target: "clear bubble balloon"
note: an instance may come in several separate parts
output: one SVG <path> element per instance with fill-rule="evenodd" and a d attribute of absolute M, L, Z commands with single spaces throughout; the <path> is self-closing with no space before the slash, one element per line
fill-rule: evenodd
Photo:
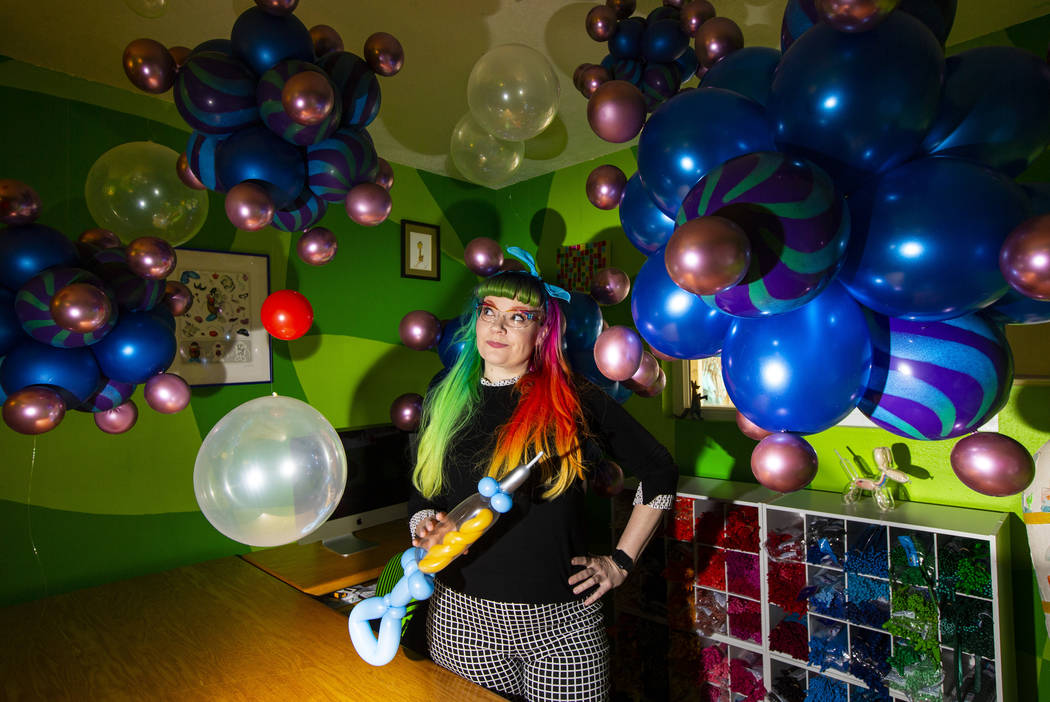
<path fill-rule="evenodd" d="M 467 89 L 470 112 L 485 131 L 501 139 L 513 141 L 522 141 L 536 136 L 549 126 L 557 113 L 559 94 L 559 82 L 549 61 L 537 50 L 521 44 L 507 44 L 494 48 L 481 57 L 474 66 L 468 79 Z"/>
<path fill-rule="evenodd" d="M 168 0 L 124 0 L 126 6 L 140 16 L 149 19 L 155 19 L 160 17 L 165 14 L 168 4 Z"/>
<path fill-rule="evenodd" d="M 202 513 L 219 532 L 240 543 L 262 547 L 290 543 L 312 532 L 323 523 L 336 507 L 344 490 L 347 474 L 346 456 L 337 433 L 324 416 L 304 402 L 292 398 L 273 395 L 254 399 L 232 410 L 215 425 L 204 440 L 197 457 L 194 469 L 194 491 Z"/>
<path fill-rule="evenodd" d="M 477 184 L 492 186 L 501 184 L 517 171 L 521 165 L 524 157 L 524 143 L 520 141 L 506 141 L 490 134 L 468 113 L 461 118 L 453 130 L 450 141 L 450 156 L 455 166 L 464 177 Z"/>

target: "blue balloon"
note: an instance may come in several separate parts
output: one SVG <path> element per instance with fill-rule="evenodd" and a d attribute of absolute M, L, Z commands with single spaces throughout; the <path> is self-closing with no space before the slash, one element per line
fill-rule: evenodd
<path fill-rule="evenodd" d="M 16 292 L 31 278 L 43 270 L 55 266 L 75 266 L 78 260 L 78 253 L 75 244 L 60 232 L 43 224 L 32 223 L 27 225 L 12 226 L 0 231 L 0 285 Z"/>
<path fill-rule="evenodd" d="M 56 388 L 68 407 L 79 405 L 97 390 L 102 380 L 98 365 L 89 348 L 60 348 L 51 346 L 26 337 L 17 344 L 5 357 L 0 372 L 0 384 L 8 395 L 31 385 L 44 385 Z"/>
<path fill-rule="evenodd" d="M 241 14 L 235 22 L 231 31 L 231 42 L 234 55 L 248 65 L 257 75 L 261 75 L 280 61 L 286 59 L 297 59 L 309 62 L 314 60 L 313 45 L 309 31 L 303 23 L 292 14 L 280 15 L 272 15 L 257 7 L 252 7 Z"/>
<path fill-rule="evenodd" d="M 1045 62 L 1028 51 L 1009 46 L 989 46 L 972 49 L 946 59 L 944 84 L 938 115 L 923 143 L 923 149 L 930 153 L 971 159 L 1015 177 L 1029 167 L 1050 141 L 1050 73 Z"/>
<path fill-rule="evenodd" d="M 627 181 L 619 208 L 621 224 L 627 238 L 639 251 L 648 256 L 662 249 L 670 238 L 675 228 L 675 220 L 664 213 L 652 199 L 642 183 L 639 174 L 635 173 Z"/>
<path fill-rule="evenodd" d="M 655 110 L 643 129 L 638 145 L 638 172 L 646 189 L 663 212 L 673 217 L 687 193 L 705 174 L 731 158 L 750 152 L 774 150 L 772 136 L 762 106 L 750 99 L 729 91 L 712 88 L 700 88 L 675 95 Z"/>
<path fill-rule="evenodd" d="M 734 318 L 702 302 L 701 298 L 678 287 L 668 275 L 662 250 L 646 259 L 634 281 L 631 292 L 631 311 L 637 330 L 650 346 L 668 356 L 681 359 L 695 359 L 715 355 L 721 351 L 726 333 Z"/>
<path fill-rule="evenodd" d="M 0 288 L 0 357 L 2 357 L 18 343 L 24 336 L 20 322 L 14 310 L 15 294 L 4 288 Z"/>
<path fill-rule="evenodd" d="M 756 101 L 764 107 L 768 102 L 774 74 L 782 53 L 776 49 L 764 47 L 745 47 L 733 52 L 710 67 L 701 80 L 701 87 L 721 88 L 735 92 Z"/>
<path fill-rule="evenodd" d="M 819 20 L 814 4 L 814 0 L 788 0 L 784 12 L 781 27 L 781 51 L 786 51 L 803 33 L 816 24 Z"/>
<path fill-rule="evenodd" d="M 822 293 L 801 308 L 780 315 L 764 318 L 735 318 L 726 337 L 722 357 L 723 375 L 728 393 L 738 409 L 756 424 L 768 430 L 813 433 L 822 431 L 838 423 L 856 406 L 867 384 L 872 364 L 872 347 L 867 315 L 842 286 L 833 281 Z M 814 339 L 823 339 L 827 346 L 824 352 L 814 352 Z"/>
<path fill-rule="evenodd" d="M 152 376 L 167 369 L 174 359 L 176 348 L 174 333 L 164 318 L 150 312 L 123 312 L 117 325 L 99 342 L 89 347 L 94 354 L 103 373 L 108 379 L 135 384 L 143 383 Z"/>
<path fill-rule="evenodd" d="M 911 15 L 926 25 L 943 46 L 946 42 L 954 22 L 957 6 L 957 0 L 903 0 L 895 11 Z"/>
<path fill-rule="evenodd" d="M 204 41 L 199 44 L 190 52 L 190 56 L 206 51 L 211 51 L 221 53 L 232 57 L 234 53 L 232 42 L 228 39 L 217 38 Z"/>
<path fill-rule="evenodd" d="M 649 21 L 644 31 L 642 43 L 642 54 L 645 61 L 655 63 L 669 63 L 676 60 L 689 46 L 689 37 L 683 30 L 677 18 L 663 18 Z"/>
<path fill-rule="evenodd" d="M 599 305 L 589 294 L 577 291 L 572 291 L 568 302 L 559 301 L 562 312 L 566 319 L 566 325 L 563 337 L 565 349 L 569 355 L 586 352 L 592 354 L 594 344 L 603 327 L 603 316 Z"/>
<path fill-rule="evenodd" d="M 687 50 L 682 52 L 674 62 L 679 71 L 681 83 L 684 83 L 694 76 L 699 66 L 699 63 L 695 51 Z"/>
<path fill-rule="evenodd" d="M 678 23 L 679 15 L 679 11 L 677 8 L 666 5 L 654 8 L 645 18 L 647 25 L 660 20 L 674 19 L 673 20 Z"/>
<path fill-rule="evenodd" d="M 608 42 L 609 53 L 618 59 L 640 59 L 642 48 L 642 41 L 646 26 L 645 20 L 639 17 L 631 17 L 619 21 L 615 32 Z"/>
<path fill-rule="evenodd" d="M 1037 324 L 1050 321 L 1050 301 L 1037 300 L 1024 295 L 1010 288 L 1005 295 L 989 307 L 985 308 L 984 312 L 986 316 L 1000 324 Z"/>
<path fill-rule="evenodd" d="M 277 209 L 281 209 L 293 202 L 301 193 L 306 181 L 306 168 L 303 150 L 286 141 L 264 126 L 257 125 L 240 129 L 221 142 L 218 147 L 216 157 L 216 171 L 220 182 L 227 188 L 248 180 L 259 182 L 267 189 Z"/>
<path fill-rule="evenodd" d="M 904 164 L 855 192 L 848 200 L 852 217 L 851 242 L 838 278 L 859 302 L 887 316 L 932 321 L 959 316 L 991 304 L 1005 293 L 1008 286 L 998 266 L 1000 246 L 1014 227 L 1028 217 L 1028 202 L 1022 190 L 1005 175 L 975 163 L 947 157 L 929 157 Z"/>
<path fill-rule="evenodd" d="M 621 404 L 633 393 L 620 382 L 611 380 L 604 376 L 598 368 L 594 359 L 593 346 L 588 349 L 583 349 L 569 354 L 567 360 L 574 371 L 591 382 L 617 402 Z"/>
<path fill-rule="evenodd" d="M 436 348 L 440 360 L 445 368 L 449 368 L 453 365 L 470 342 L 458 338 L 464 325 L 473 323 L 473 315 L 463 315 L 445 321 Z"/>
<path fill-rule="evenodd" d="M 936 114 L 944 63 L 943 50 L 929 30 L 913 17 L 895 12 L 872 30 L 848 35 L 823 22 L 811 28 L 784 53 L 773 81 L 768 107 L 780 150 L 812 160 L 829 172 L 842 192 L 850 193 L 866 178 L 903 162 L 917 151 Z"/>

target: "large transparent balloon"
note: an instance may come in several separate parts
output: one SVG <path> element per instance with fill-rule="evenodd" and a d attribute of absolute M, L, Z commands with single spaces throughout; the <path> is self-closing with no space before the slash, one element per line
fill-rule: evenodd
<path fill-rule="evenodd" d="M 114 147 L 100 156 L 89 170 L 85 185 L 85 196 L 89 212 L 99 227 L 113 231 L 126 244 L 139 237 L 150 236 L 162 239 L 174 247 L 191 239 L 203 226 L 208 214 L 208 191 L 190 189 L 179 177 L 175 166 L 179 156 L 172 148 L 150 142 L 131 142 Z"/>
<path fill-rule="evenodd" d="M 524 156 L 524 143 L 520 141 L 506 141 L 494 136 L 483 129 L 469 112 L 461 118 L 453 130 L 450 141 L 450 155 L 455 167 L 469 180 L 480 185 L 493 186 L 503 183 L 521 166 Z"/>
<path fill-rule="evenodd" d="M 470 111 L 484 130 L 502 140 L 523 141 L 538 135 L 551 124 L 557 112 L 560 88 L 558 79 L 549 61 L 537 50 L 521 44 L 508 44 L 493 48 L 476 62 L 468 79 L 468 102 Z"/>
<path fill-rule="evenodd" d="M 232 410 L 213 427 L 203 442 L 194 466 L 194 489 L 197 501 L 204 515 L 217 530 L 233 540 L 253 546 L 264 547 L 290 543 L 312 532 L 322 524 L 337 506 L 345 487 L 347 472 L 345 452 L 334 427 L 317 411 L 300 400 L 274 395 L 251 400 Z"/>

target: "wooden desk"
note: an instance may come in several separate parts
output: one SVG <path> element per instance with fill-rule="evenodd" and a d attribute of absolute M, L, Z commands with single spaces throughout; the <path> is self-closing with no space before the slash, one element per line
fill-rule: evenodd
<path fill-rule="evenodd" d="M 402 649 L 388 666 L 373 667 L 360 660 L 350 643 L 345 617 L 236 557 L 230 557 L 60 595 L 0 610 L 0 698 L 7 700 L 177 700 L 292 701 L 418 702 L 422 700 L 497 701 L 502 699 L 425 660 L 409 660 Z"/>
<path fill-rule="evenodd" d="M 345 557 L 325 547 L 319 541 L 304 545 L 294 543 L 241 555 L 243 559 L 281 580 L 304 592 L 314 595 L 326 594 L 339 589 L 378 578 L 384 566 L 394 554 L 402 552 L 411 546 L 407 521 L 399 520 L 360 531 L 357 535 L 362 539 L 377 542 L 377 546 Z"/>

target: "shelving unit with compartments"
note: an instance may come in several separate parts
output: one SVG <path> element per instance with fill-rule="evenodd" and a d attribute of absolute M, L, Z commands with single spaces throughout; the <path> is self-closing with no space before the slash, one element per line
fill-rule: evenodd
<path fill-rule="evenodd" d="M 837 492 L 805 491 L 782 495 L 752 484 L 683 476 L 673 514 L 668 517 L 662 537 L 645 551 L 633 576 L 615 592 L 614 655 L 633 664 L 613 666 L 614 701 L 650 699 L 812 702 L 862 702 L 879 699 L 908 699 L 906 680 L 893 670 L 940 659 L 934 686 L 910 693 L 928 699 L 982 702 L 1017 700 L 1010 644 L 1012 640 L 1006 513 L 903 502 L 893 512 L 881 513 L 870 500 L 846 506 Z M 630 510 L 630 498 L 614 503 L 614 528 L 620 530 Z M 640 667 L 633 661 L 655 661 Z"/>

